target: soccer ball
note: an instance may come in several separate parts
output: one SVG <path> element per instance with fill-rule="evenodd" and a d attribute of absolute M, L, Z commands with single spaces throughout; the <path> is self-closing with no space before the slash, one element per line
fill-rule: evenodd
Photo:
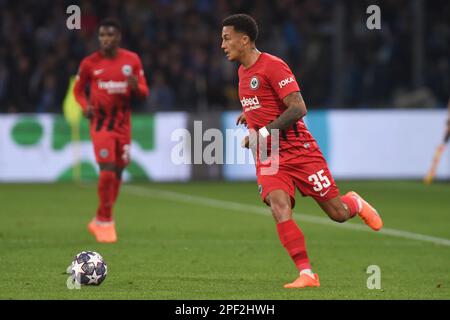
<path fill-rule="evenodd" d="M 67 273 L 71 274 L 71 276 L 78 284 L 87 285 L 99 285 L 105 280 L 107 273 L 107 265 L 102 256 L 96 252 L 92 251 L 83 251 L 75 256 L 71 264 L 67 269 Z"/>

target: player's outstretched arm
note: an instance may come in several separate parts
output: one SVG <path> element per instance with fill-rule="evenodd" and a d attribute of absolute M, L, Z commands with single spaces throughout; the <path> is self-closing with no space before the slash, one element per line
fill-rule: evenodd
<path fill-rule="evenodd" d="M 273 121 L 265 127 L 269 133 L 271 129 L 285 130 L 292 126 L 296 122 L 307 114 L 306 106 L 300 92 L 296 91 L 291 93 L 284 98 L 283 101 L 287 108 L 277 119 Z"/>

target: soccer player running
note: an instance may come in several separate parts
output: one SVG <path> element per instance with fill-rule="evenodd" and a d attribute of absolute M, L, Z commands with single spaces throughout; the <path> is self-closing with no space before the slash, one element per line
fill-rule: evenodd
<path fill-rule="evenodd" d="M 132 97 L 145 98 L 149 93 L 141 62 L 137 54 L 119 47 L 121 39 L 121 30 L 120 25 L 115 19 L 105 19 L 99 23 L 98 30 L 99 50 L 83 59 L 80 65 L 74 88 L 74 94 L 84 113 L 90 122 L 90 132 L 96 159 L 100 169 L 98 187 L 99 205 L 95 217 L 88 225 L 88 229 L 95 237 L 98 242 L 112 243 L 117 241 L 117 237 L 112 209 L 117 199 L 121 182 L 122 171 L 130 161 L 131 122 L 130 117 Z M 87 97 L 85 90 L 88 84 L 90 91 L 89 97 Z"/>
<path fill-rule="evenodd" d="M 449 98 L 448 105 L 448 112 L 446 126 L 446 135 L 445 133 L 446 138 L 449 137 L 450 137 L 450 100 Z"/>
<path fill-rule="evenodd" d="M 263 169 L 267 169 L 259 156 L 256 160 L 256 170 L 258 187 L 263 201 L 270 207 L 275 220 L 279 238 L 301 274 L 296 280 L 283 287 L 288 288 L 319 287 L 319 276 L 312 272 L 306 249 L 304 235 L 292 217 L 292 210 L 295 204 L 295 186 L 305 196 L 312 196 L 332 220 L 339 222 L 347 221 L 358 214 L 368 226 L 375 230 L 380 230 L 383 224 L 376 210 L 354 191 L 341 196 L 317 143 L 306 127 L 302 119 L 306 115 L 307 111 L 296 80 L 288 65 L 278 57 L 258 51 L 255 44 L 258 34 L 258 26 L 253 18 L 244 14 L 236 14 L 226 18 L 222 25 L 222 47 L 229 61 L 236 61 L 241 64 L 238 71 L 239 81 L 239 95 L 244 112 L 237 118 L 237 124 L 245 124 L 249 129 L 257 134 L 258 140 L 267 139 L 268 153 L 270 149 L 270 135 L 278 130 L 279 135 L 278 148 L 278 171 L 273 174 L 265 174 Z M 252 139 L 247 136 L 242 143 L 247 149 Z"/>

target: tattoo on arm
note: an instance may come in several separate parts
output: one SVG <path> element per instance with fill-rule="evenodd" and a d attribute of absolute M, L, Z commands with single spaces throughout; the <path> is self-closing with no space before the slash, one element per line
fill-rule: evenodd
<path fill-rule="evenodd" d="M 285 130 L 289 128 L 301 118 L 306 115 L 306 107 L 301 95 L 300 92 L 293 92 L 284 98 L 283 101 L 287 108 L 278 118 L 266 126 L 267 130 L 270 132 L 271 129 Z"/>

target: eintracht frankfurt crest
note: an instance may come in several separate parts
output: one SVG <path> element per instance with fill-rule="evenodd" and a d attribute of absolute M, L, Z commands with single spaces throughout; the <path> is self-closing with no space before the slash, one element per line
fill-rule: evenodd
<path fill-rule="evenodd" d="M 255 76 L 251 78 L 250 83 L 250 87 L 252 90 L 256 90 L 259 86 L 259 81 L 257 77 Z"/>

